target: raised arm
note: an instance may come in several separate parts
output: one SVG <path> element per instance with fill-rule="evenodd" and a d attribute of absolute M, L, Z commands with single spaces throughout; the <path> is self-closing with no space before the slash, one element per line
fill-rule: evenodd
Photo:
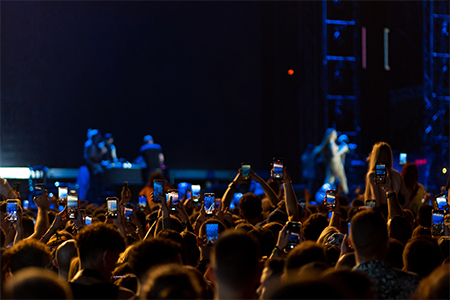
<path fill-rule="evenodd" d="M 283 173 L 283 177 L 282 181 L 284 188 L 285 199 L 286 203 L 286 207 L 289 221 L 300 221 L 299 213 L 298 209 L 297 198 L 296 196 L 293 188 L 291 179 L 288 174 L 286 170 L 286 168 L 284 168 Z"/>
<path fill-rule="evenodd" d="M 272 205 L 276 207 L 277 205 L 280 200 L 277 196 L 276 194 L 273 190 L 267 183 L 265 180 L 264 180 L 251 169 L 250 168 L 250 173 L 251 179 L 252 179 L 259 184 L 260 184 L 267 198 L 268 198 Z"/>
<path fill-rule="evenodd" d="M 242 171 L 243 170 L 239 169 L 238 173 L 231 183 L 229 184 L 227 189 L 223 195 L 222 200 L 221 199 L 222 204 L 221 208 L 222 210 L 226 210 L 230 205 L 234 195 L 236 188 L 236 186 L 240 184 L 245 182 L 242 175 Z"/>
<path fill-rule="evenodd" d="M 35 228 L 34 229 L 34 233 L 27 238 L 34 239 L 41 239 L 41 238 L 46 232 L 49 227 L 49 223 L 48 212 L 50 204 L 47 191 L 45 191 L 43 195 L 35 197 L 34 200 L 35 203 L 38 208 Z"/>
<path fill-rule="evenodd" d="M 389 220 L 393 218 L 395 216 L 402 216 L 403 212 L 398 200 L 398 196 L 394 189 L 394 187 L 392 179 L 390 172 L 387 172 L 386 177 L 386 181 L 384 185 L 381 185 L 386 194 L 388 209 L 388 218 Z"/>

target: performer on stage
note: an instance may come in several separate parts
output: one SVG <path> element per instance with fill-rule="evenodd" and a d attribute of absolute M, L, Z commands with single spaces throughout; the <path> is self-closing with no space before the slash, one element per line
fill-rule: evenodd
<path fill-rule="evenodd" d="M 144 145 L 140 149 L 140 154 L 145 162 L 146 164 L 146 169 L 143 170 L 143 178 L 144 182 L 148 182 L 149 179 L 152 173 L 161 173 L 164 168 L 164 156 L 162 152 L 162 149 L 160 145 L 154 143 L 153 137 L 150 135 L 146 135 L 144 138 Z"/>
<path fill-rule="evenodd" d="M 323 140 L 321 144 L 315 148 L 314 152 L 317 154 L 322 154 L 323 157 L 326 164 L 326 175 L 324 184 L 335 184 L 336 179 L 338 179 L 341 186 L 344 194 L 348 194 L 348 190 L 347 179 L 344 166 L 343 155 L 349 150 L 348 145 L 342 142 L 339 147 L 336 143 L 337 138 L 337 134 L 336 129 L 330 128 L 326 130 Z"/>

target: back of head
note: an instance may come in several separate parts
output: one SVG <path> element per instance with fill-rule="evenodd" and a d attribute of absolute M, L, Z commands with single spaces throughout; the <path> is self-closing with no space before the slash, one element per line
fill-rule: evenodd
<path fill-rule="evenodd" d="M 417 165 L 413 163 L 408 163 L 402 168 L 401 175 L 403 179 L 406 186 L 406 187 L 410 188 L 414 188 L 417 184 L 419 179 L 419 171 Z"/>
<path fill-rule="evenodd" d="M 68 272 L 70 268 L 70 264 L 72 259 L 78 255 L 77 251 L 76 242 L 75 240 L 68 240 L 60 245 L 57 249 L 56 252 L 56 258 L 58 266 L 58 269 L 62 272 Z"/>
<path fill-rule="evenodd" d="M 282 286 L 269 295 L 268 299 L 345 299 L 341 293 L 333 286 L 329 283 L 322 280 L 310 280 L 308 281 L 303 281 L 291 283 Z"/>
<path fill-rule="evenodd" d="M 286 272 L 295 271 L 307 264 L 313 262 L 321 262 L 326 263 L 326 257 L 325 250 L 324 246 L 318 244 L 312 241 L 304 241 L 290 251 L 286 259 L 285 268 Z"/>
<path fill-rule="evenodd" d="M 447 263 L 437 268 L 429 275 L 421 281 L 416 291 L 416 293 L 413 297 L 413 299 L 450 299 L 450 291 L 449 287 L 450 277 L 450 265 Z"/>
<path fill-rule="evenodd" d="M 331 270 L 326 271 L 322 278 L 322 280 L 328 283 L 338 290 L 339 290 L 341 294 L 345 295 L 345 299 L 376 299 L 376 294 L 375 289 L 372 282 L 369 278 L 365 273 L 359 271 L 343 270 L 329 269 Z"/>
<path fill-rule="evenodd" d="M 355 215 L 352 219 L 350 231 L 351 235 L 352 243 L 355 249 L 357 256 L 361 255 L 367 258 L 376 259 L 384 258 L 387 254 L 387 249 L 388 235 L 386 222 L 381 214 L 373 210 L 366 210 Z"/>
<path fill-rule="evenodd" d="M 213 263 L 215 274 L 219 284 L 240 291 L 249 288 L 249 284 L 258 283 L 258 279 L 254 282 L 255 278 L 259 279 L 259 263 L 260 251 L 258 243 L 255 238 L 239 230 L 230 231 L 232 230 L 223 233 L 219 238 L 214 246 Z"/>
<path fill-rule="evenodd" d="M 247 220 L 252 221 L 255 219 L 259 219 L 261 215 L 262 211 L 262 202 L 260 197 L 252 193 L 247 193 L 243 195 L 239 201 L 239 207 L 243 215 Z"/>
<path fill-rule="evenodd" d="M 307 240 L 317 241 L 321 234 L 324 229 L 329 225 L 326 216 L 320 213 L 314 213 L 304 222 L 302 227 L 303 227 L 304 238 Z"/>
<path fill-rule="evenodd" d="M 272 232 L 268 229 L 263 227 L 264 228 L 255 229 L 248 232 L 248 234 L 253 235 L 258 241 L 260 245 L 261 249 L 261 255 L 264 256 L 270 257 L 271 254 L 276 244 L 276 241 L 273 236 Z"/>
<path fill-rule="evenodd" d="M 115 227 L 102 223 L 95 223 L 91 225 L 84 227 L 79 233 L 76 238 L 79 255 L 81 262 L 88 261 L 95 261 L 102 258 L 101 257 L 106 250 L 113 252 L 117 252 L 122 253 L 125 249 L 125 242 L 121 234 Z"/>
<path fill-rule="evenodd" d="M 350 252 L 341 256 L 336 264 L 336 269 L 351 269 L 356 265 L 355 254 L 354 252 Z"/>
<path fill-rule="evenodd" d="M 5 252 L 5 256 L 7 260 L 6 265 L 10 270 L 13 274 L 18 271 L 25 268 L 30 267 L 35 267 L 44 268 L 49 265 L 51 260 L 51 256 L 50 251 L 47 246 L 40 242 L 34 239 L 27 239 L 19 242 Z"/>
<path fill-rule="evenodd" d="M 419 275 L 420 278 L 427 276 L 437 267 L 442 263 L 441 251 L 437 243 L 433 238 L 424 236 L 420 236 L 413 239 L 407 243 L 405 249 L 403 253 L 403 261 L 406 271 L 413 272 Z"/>
<path fill-rule="evenodd" d="M 390 237 L 389 240 L 389 248 L 386 260 L 391 266 L 398 269 L 402 269 L 403 267 L 403 261 L 402 257 L 404 249 L 405 248 L 403 243 L 398 240 L 394 238 Z"/>
<path fill-rule="evenodd" d="M 390 146 L 388 143 L 384 142 L 378 142 L 373 146 L 372 151 L 370 155 L 369 170 L 371 171 L 375 171 L 375 167 L 377 162 L 380 162 L 385 164 L 388 170 L 392 169 L 393 163 L 392 151 Z"/>
<path fill-rule="evenodd" d="M 176 264 L 168 264 L 170 265 L 159 266 L 150 270 L 146 281 L 143 286 L 142 299 L 201 299 L 202 295 L 202 285 L 194 269 L 192 269 Z"/>
<path fill-rule="evenodd" d="M 395 216 L 387 223 L 389 224 L 388 228 L 389 234 L 389 236 L 398 240 L 404 245 L 406 245 L 406 244 L 411 237 L 412 233 L 412 228 L 410 223 L 405 217 L 401 216 Z"/>
<path fill-rule="evenodd" d="M 31 267 L 33 268 L 26 268 L 19 271 L 5 284 L 5 298 L 14 299 L 73 299 L 71 289 L 68 283 L 58 278 L 57 274 L 47 269 Z"/>
<path fill-rule="evenodd" d="M 418 225 L 420 225 L 426 228 L 431 228 L 432 222 L 432 213 L 433 207 L 428 205 L 422 205 L 419 209 L 418 211 L 417 220 Z"/>
<path fill-rule="evenodd" d="M 172 241 L 159 238 L 152 239 L 149 239 L 138 242 L 130 251 L 129 256 L 129 260 L 130 266 L 134 273 L 142 283 L 145 279 L 146 273 L 153 267 L 159 265 L 173 263 L 182 264 L 181 251 L 182 251 L 179 245 Z"/>

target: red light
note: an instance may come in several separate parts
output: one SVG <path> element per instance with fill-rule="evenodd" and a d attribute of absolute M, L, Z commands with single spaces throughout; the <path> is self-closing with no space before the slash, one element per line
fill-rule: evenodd
<path fill-rule="evenodd" d="M 289 74 L 287 75 L 293 75 L 294 74 L 294 70 L 293 69 L 289 69 L 287 73 Z"/>
<path fill-rule="evenodd" d="M 418 166 L 425 165 L 427 164 L 427 159 L 416 159 L 414 163 Z"/>

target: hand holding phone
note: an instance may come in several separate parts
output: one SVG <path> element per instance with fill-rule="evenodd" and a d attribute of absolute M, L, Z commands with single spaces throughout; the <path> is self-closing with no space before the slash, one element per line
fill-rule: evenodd
<path fill-rule="evenodd" d="M 214 223 L 210 222 L 212 223 L 206 223 L 206 245 L 208 246 L 212 246 L 219 236 L 219 225 L 218 223 Z"/>
<path fill-rule="evenodd" d="M 281 180 L 283 177 L 284 159 L 281 157 L 275 157 L 274 159 L 273 157 L 272 170 L 272 178 L 276 180 Z"/>
<path fill-rule="evenodd" d="M 18 203 L 17 199 L 8 199 L 7 201 L 6 220 L 9 222 L 16 222 L 18 219 Z"/>
<path fill-rule="evenodd" d="M 241 163 L 241 169 L 243 180 L 248 181 L 249 181 L 251 177 L 250 174 L 251 165 L 248 163 L 243 163 L 245 162 Z"/>
<path fill-rule="evenodd" d="M 214 193 L 205 193 L 204 196 L 204 208 L 206 213 L 209 214 L 213 214 L 214 209 L 214 205 L 215 195 Z"/>
<path fill-rule="evenodd" d="M 78 209 L 79 205 L 78 200 L 78 195 L 76 194 L 68 194 L 67 197 L 67 215 L 69 219 L 76 219 L 77 217 Z"/>
<path fill-rule="evenodd" d="M 331 210 L 335 208 L 336 206 L 336 190 L 327 190 L 326 193 L 325 199 L 324 203 L 327 209 Z"/>
<path fill-rule="evenodd" d="M 382 185 L 386 183 L 386 167 L 384 163 L 377 163 L 375 169 L 375 183 L 378 185 Z"/>
<path fill-rule="evenodd" d="M 289 234 L 289 238 L 286 250 L 289 251 L 296 247 L 301 241 L 301 231 L 302 223 L 298 221 L 291 221 L 293 222 L 288 222 L 287 234 L 288 233 Z"/>
<path fill-rule="evenodd" d="M 117 208 L 118 206 L 118 199 L 115 197 L 108 197 L 107 200 L 107 217 L 113 219 L 117 218 L 118 214 Z"/>
<path fill-rule="evenodd" d="M 165 197 L 164 192 L 164 182 L 163 180 L 155 179 L 153 182 L 153 202 L 156 203 L 161 203 L 162 196 L 163 197 Z"/>

